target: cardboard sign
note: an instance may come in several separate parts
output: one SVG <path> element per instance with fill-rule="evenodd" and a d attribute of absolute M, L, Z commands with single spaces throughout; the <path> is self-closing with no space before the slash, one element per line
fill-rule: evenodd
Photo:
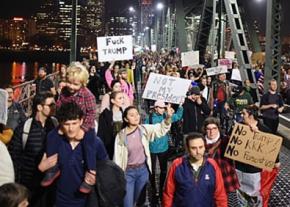
<path fill-rule="evenodd" d="M 260 168 L 270 170 L 274 168 L 275 162 L 281 147 L 282 143 L 282 138 L 278 136 L 272 134 L 261 132 L 256 133 L 251 131 L 250 127 L 242 124 L 235 124 L 235 125 L 225 152 L 225 157 L 245 163 Z"/>
<path fill-rule="evenodd" d="M 192 66 L 199 65 L 199 51 L 191 51 L 187 52 L 182 52 L 181 55 L 182 67 L 188 66 Z"/>
<path fill-rule="evenodd" d="M 218 62 L 218 66 L 227 66 L 228 69 L 232 69 L 232 62 L 234 62 L 230 59 L 219 59 Z"/>
<path fill-rule="evenodd" d="M 163 100 L 164 102 L 173 103 L 179 104 L 185 97 L 191 83 L 191 81 L 186 79 L 178 78 L 175 77 L 151 73 L 147 82 L 145 89 L 143 93 L 142 98 L 146 99 L 159 100 Z"/>
<path fill-rule="evenodd" d="M 100 62 L 104 62 L 118 60 L 128 60 L 133 59 L 133 42 L 131 34 L 126 36 L 117 36 L 99 37 L 97 38 L 98 54 L 98 61 Z"/>
<path fill-rule="evenodd" d="M 226 73 L 228 72 L 227 67 L 228 66 L 218 66 L 216 67 L 207 68 L 206 70 L 207 74 L 207 76 L 219 75 L 218 74 Z"/>

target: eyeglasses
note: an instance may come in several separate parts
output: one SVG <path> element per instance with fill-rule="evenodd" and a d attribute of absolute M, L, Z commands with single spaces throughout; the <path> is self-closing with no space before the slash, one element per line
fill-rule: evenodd
<path fill-rule="evenodd" d="M 53 107 L 57 104 L 55 103 L 52 103 L 48 104 L 43 104 L 44 106 Z"/>
<path fill-rule="evenodd" d="M 219 128 L 215 127 L 211 127 L 213 128 L 206 128 L 206 130 L 210 131 L 214 130 L 217 130 Z"/>

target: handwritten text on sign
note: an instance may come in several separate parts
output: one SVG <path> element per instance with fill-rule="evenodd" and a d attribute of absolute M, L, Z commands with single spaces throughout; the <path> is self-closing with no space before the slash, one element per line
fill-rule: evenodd
<path fill-rule="evenodd" d="M 208 68 L 206 69 L 207 75 L 208 76 L 219 75 L 217 74 L 227 73 L 228 71 L 227 66 L 216 66 L 218 67 L 214 67 Z"/>
<path fill-rule="evenodd" d="M 225 153 L 225 157 L 258 167 L 264 169 L 269 169 L 267 170 L 273 169 L 275 162 L 281 147 L 282 142 L 282 138 L 278 136 L 272 134 L 260 132 L 256 133 L 252 132 L 248 126 L 240 124 L 236 124 L 231 135 L 231 137 L 226 149 Z"/>
<path fill-rule="evenodd" d="M 147 82 L 142 98 L 147 99 L 158 100 L 162 100 L 165 102 L 174 103 L 178 104 L 186 97 L 186 93 L 188 90 L 191 83 L 191 81 L 186 79 L 178 78 L 175 77 L 151 73 Z"/>
<path fill-rule="evenodd" d="M 116 60 L 128 60 L 133 58 L 133 55 L 132 36 L 128 35 L 126 36 L 117 36 L 99 37 L 97 38 L 98 52 L 98 58 L 99 62 L 111 61 Z"/>

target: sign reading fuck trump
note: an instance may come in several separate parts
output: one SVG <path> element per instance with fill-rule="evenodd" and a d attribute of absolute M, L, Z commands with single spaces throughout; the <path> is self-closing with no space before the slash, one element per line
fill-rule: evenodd
<path fill-rule="evenodd" d="M 133 59 L 133 42 L 132 37 L 131 35 L 128 35 L 124 36 L 115 36 L 99 37 L 97 38 L 98 54 L 98 61 L 101 62 L 113 61 L 124 60 L 128 60 Z"/>

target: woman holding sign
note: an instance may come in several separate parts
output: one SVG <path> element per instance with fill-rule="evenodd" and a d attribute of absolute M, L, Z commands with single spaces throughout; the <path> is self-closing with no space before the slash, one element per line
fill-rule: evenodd
<path fill-rule="evenodd" d="M 261 207 L 259 206 L 268 207 L 268 201 L 270 197 L 270 193 L 274 182 L 278 173 L 279 161 L 279 154 L 276 160 L 276 164 L 274 169 L 270 172 L 261 169 L 254 166 L 236 161 L 236 169 L 239 180 L 241 185 L 238 192 L 238 198 L 241 206 L 256 206 Z M 258 131 L 269 133 L 270 129 L 266 126 L 261 123 L 258 118 L 258 107 L 254 105 L 248 106 L 242 110 L 243 119 L 243 123 L 251 128 L 251 130 L 255 132 L 260 132 Z"/>

